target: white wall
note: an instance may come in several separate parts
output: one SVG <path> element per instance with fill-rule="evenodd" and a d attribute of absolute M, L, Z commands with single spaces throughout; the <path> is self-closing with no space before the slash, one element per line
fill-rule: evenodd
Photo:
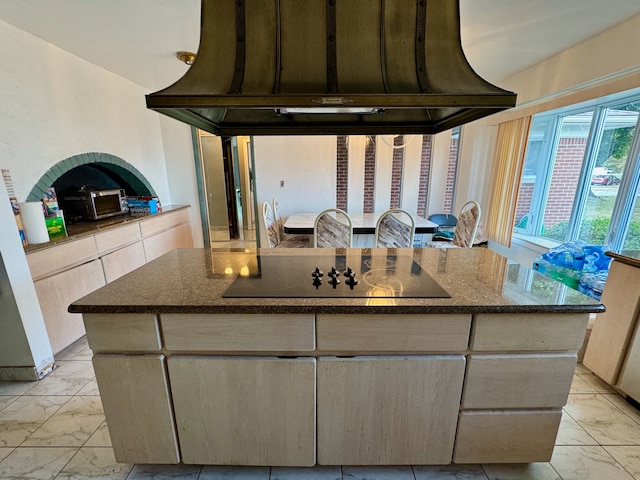
<path fill-rule="evenodd" d="M 146 108 L 144 88 L 68 53 L 0 20 L 0 151 L 0 167 L 10 170 L 18 200 L 24 201 L 32 188 L 46 171 L 61 160 L 81 153 L 102 152 L 118 156 L 138 169 L 149 181 L 164 205 L 175 203 L 191 203 L 195 216 L 198 209 L 194 189 L 193 157 L 189 128 L 173 120 L 161 121 L 160 115 Z M 18 232 L 12 217 L 10 223 L 2 219 L 0 231 L 0 249 L 17 303 L 29 305 L 30 310 L 21 310 L 22 321 L 36 366 L 51 353 L 46 332 L 38 326 L 41 319 L 23 248 L 15 248 Z M 194 240 L 201 243 L 202 234 L 197 235 L 200 223 L 196 221 Z M 0 193 L 0 203 L 9 202 L 3 189 Z M 172 175 L 170 187 L 167 171 Z"/>
<path fill-rule="evenodd" d="M 163 145 L 158 114 L 146 109 L 144 96 L 147 91 L 133 83 L 85 61 L 10 25 L 0 21 L 0 36 L 3 40 L 0 46 L 0 103 L 2 110 L 0 117 L 0 166 L 10 169 L 19 201 L 24 201 L 32 187 L 49 168 L 65 158 L 87 152 L 105 152 L 119 157 L 135 166 L 149 181 L 164 204 L 171 203 L 164 161 Z"/>
<path fill-rule="evenodd" d="M 160 120 L 167 177 L 171 179 L 169 185 L 169 193 L 172 204 L 186 204 L 191 205 L 191 222 L 194 247 L 199 248 L 203 247 L 203 235 L 201 223 L 199 200 L 196 181 L 195 166 L 195 160 L 192 143 L 191 127 L 166 116 L 162 115 Z"/>
<path fill-rule="evenodd" d="M 262 218 L 262 204 L 266 201 L 271 202 L 273 198 L 277 199 L 280 206 L 282 216 L 286 217 L 294 213 L 302 213 L 319 212 L 328 208 L 336 208 L 336 170 L 337 138 L 333 136 L 319 136 L 253 136 L 256 186 L 256 194 L 258 202 L 261 246 L 268 245 Z M 284 187 L 280 186 L 280 181 L 284 181 Z"/>

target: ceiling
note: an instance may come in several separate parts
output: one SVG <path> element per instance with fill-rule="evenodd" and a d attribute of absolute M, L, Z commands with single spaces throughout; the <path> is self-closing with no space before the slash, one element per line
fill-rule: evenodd
<path fill-rule="evenodd" d="M 181 77 L 188 67 L 176 59 L 175 54 L 179 50 L 197 51 L 199 39 L 199 0 L 0 0 L 0 19 L 97 65 L 124 77 L 152 91 L 167 87 Z M 640 0 L 617 0 L 613 2 L 602 0 L 460 0 L 462 42 L 468 61 L 480 76 L 500 87 L 500 80 L 541 61 L 614 25 L 640 13 Z"/>

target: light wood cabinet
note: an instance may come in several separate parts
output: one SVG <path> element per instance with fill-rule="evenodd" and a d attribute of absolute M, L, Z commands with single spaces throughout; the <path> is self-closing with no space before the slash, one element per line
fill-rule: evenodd
<path fill-rule="evenodd" d="M 27 259 L 31 273 L 32 279 L 36 281 L 69 269 L 97 258 L 97 250 L 95 240 L 92 236 L 70 241 L 50 248 L 32 252 L 27 255 Z"/>
<path fill-rule="evenodd" d="M 317 389 L 318 395 L 318 463 L 324 465 L 396 465 L 419 464 L 447 464 L 451 461 L 466 360 L 462 355 L 434 356 L 386 357 L 356 357 L 352 358 L 320 357 L 318 361 Z"/>
<path fill-rule="evenodd" d="M 172 394 L 183 462 L 189 464 L 311 466 L 315 464 L 315 358 L 288 359 L 257 357 L 230 357 L 172 356 L 167 360 L 172 389 Z"/>
<path fill-rule="evenodd" d="M 185 248 L 193 246 L 188 207 L 173 212 L 138 221 L 133 220 L 97 233 L 74 239 L 27 253 L 27 259 L 40 304 L 53 352 L 58 353 L 86 333 L 80 315 L 67 313 L 67 307 L 74 301 L 111 282 L 145 264 L 148 260 L 142 238 L 144 232 L 150 256 L 154 258 L 174 248 Z"/>
<path fill-rule="evenodd" d="M 126 274 L 138 268 L 146 263 L 145 254 L 142 242 L 139 241 L 135 243 L 112 252 L 101 257 L 101 261 L 104 271 L 106 282 L 109 283 Z"/>
<path fill-rule="evenodd" d="M 72 302 L 90 293 L 105 284 L 104 276 L 100 261 L 95 260 L 34 282 L 35 287 L 51 345 L 52 351 L 56 354 L 84 335 L 85 331 L 82 315 L 69 313 L 67 309 Z"/>
<path fill-rule="evenodd" d="M 157 316 L 152 314 L 84 314 L 83 317 L 89 345 L 94 353 L 109 352 L 160 352 L 162 345 Z"/>
<path fill-rule="evenodd" d="M 617 383 L 630 346 L 637 331 L 640 318 L 640 268 L 636 266 L 614 259 L 611 264 L 607 279 L 601 299 L 606 308 L 605 312 L 597 314 L 588 342 L 583 361 L 584 365 L 605 381 L 613 385 Z M 627 372 L 627 390 L 633 381 L 631 377 L 635 374 L 640 381 L 640 364 L 634 363 L 632 358 L 632 364 L 637 373 Z M 640 401 L 640 389 L 632 387 L 635 399 Z"/>
<path fill-rule="evenodd" d="M 253 314 L 244 315 L 240 314 L 165 314 L 161 316 L 162 330 L 167 348 L 174 351 L 230 352 L 272 352 L 313 351 L 315 347 L 314 315 L 272 314 L 259 315 Z"/>
<path fill-rule="evenodd" d="M 445 316 L 438 315 L 317 315 L 318 350 L 360 353 L 379 352 L 455 352 L 467 350 L 471 325 L 471 315 L 449 315 Z"/>
<path fill-rule="evenodd" d="M 561 408 L 553 410 L 530 410 L 476 411 L 462 412 L 459 419 L 455 451 L 453 457 L 454 463 L 525 463 L 550 461 L 562 414 Z"/>
<path fill-rule="evenodd" d="M 566 403 L 577 360 L 577 354 L 528 354 L 482 355 L 472 354 L 469 358 L 462 407 L 469 409 L 504 408 L 530 408 L 561 407 Z"/>
<path fill-rule="evenodd" d="M 106 418 L 108 418 L 109 432 L 116 461 L 123 463 L 151 463 L 174 464 L 180 461 L 177 438 L 175 430 L 164 355 L 122 355 L 96 354 L 93 358 L 94 369 Z"/>

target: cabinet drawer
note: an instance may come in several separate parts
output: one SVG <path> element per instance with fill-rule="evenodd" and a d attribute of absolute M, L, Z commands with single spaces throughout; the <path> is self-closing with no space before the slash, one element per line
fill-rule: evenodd
<path fill-rule="evenodd" d="M 565 405 L 574 373 L 577 358 L 576 354 L 538 355 L 471 355 L 468 362 L 467 373 L 463 397 L 463 408 L 533 408 L 560 407 Z"/>
<path fill-rule="evenodd" d="M 470 348 L 477 351 L 528 351 L 579 350 L 583 344 L 587 325 L 589 317 L 589 313 L 579 314 L 480 314 L 475 316 Z"/>
<path fill-rule="evenodd" d="M 83 238 L 59 244 L 54 247 L 36 251 L 28 254 L 27 259 L 33 280 L 35 281 L 96 258 L 97 254 L 96 244 L 93 236 Z"/>
<path fill-rule="evenodd" d="M 94 352 L 109 351 L 117 352 L 140 351 L 159 351 L 161 347 L 161 341 L 156 316 L 152 314 L 84 314 L 83 317 L 89 345 Z"/>
<path fill-rule="evenodd" d="M 112 251 L 121 247 L 135 242 L 141 239 L 139 223 L 133 223 L 133 224 L 122 226 L 95 235 L 95 239 L 97 250 L 99 255 Z"/>
<path fill-rule="evenodd" d="M 371 352 L 459 352 L 467 349 L 471 320 L 471 315 L 402 315 L 317 315 L 318 350 L 326 351 Z"/>
<path fill-rule="evenodd" d="M 315 347 L 314 315 L 291 315 L 265 314 L 267 315 L 217 314 L 206 315 L 166 314 L 161 316 L 160 321 L 163 335 L 167 349 L 178 351 L 219 351 L 260 352 L 313 351 Z"/>
<path fill-rule="evenodd" d="M 150 236 L 180 224 L 188 222 L 190 218 L 189 215 L 189 209 L 186 208 L 175 212 L 165 213 L 153 218 L 147 219 L 140 222 L 140 230 L 143 238 Z"/>
<path fill-rule="evenodd" d="M 562 409 L 555 410 L 487 411 L 464 412 L 460 414 L 453 458 L 454 463 L 519 463 L 546 462 L 550 460 L 561 418 Z"/>

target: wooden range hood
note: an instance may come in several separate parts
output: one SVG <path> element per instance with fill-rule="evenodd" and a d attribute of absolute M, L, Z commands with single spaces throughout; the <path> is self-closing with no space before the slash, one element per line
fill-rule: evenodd
<path fill-rule="evenodd" d="M 184 76 L 168 88 L 146 96 L 147 107 L 217 135 L 358 134 L 434 134 L 515 106 L 516 94 L 499 88 L 480 78 L 468 64 L 461 46 L 458 0 L 202 0 L 200 44 L 196 60 Z"/>

